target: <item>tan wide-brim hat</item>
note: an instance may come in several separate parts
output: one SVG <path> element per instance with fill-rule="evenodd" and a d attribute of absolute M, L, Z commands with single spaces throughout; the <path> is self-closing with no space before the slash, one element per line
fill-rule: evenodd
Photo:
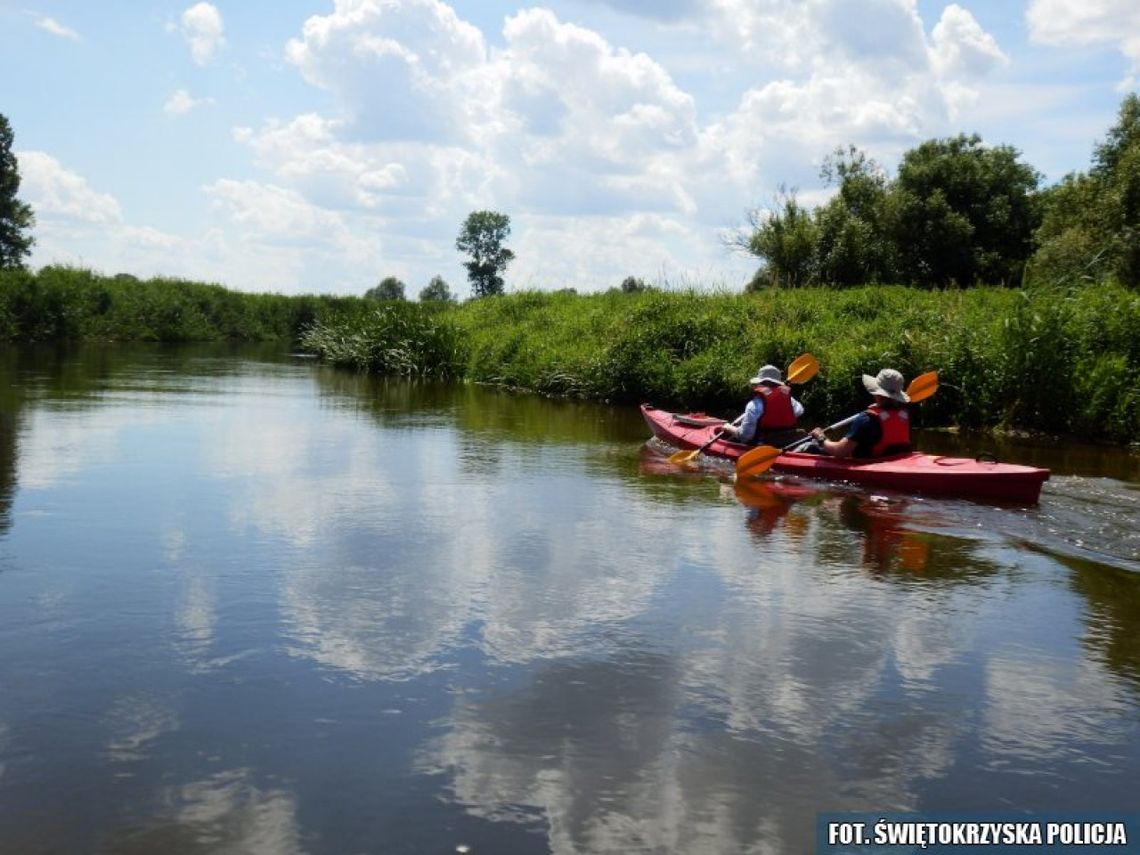
<path fill-rule="evenodd" d="M 783 382 L 782 373 L 776 366 L 768 364 L 761 367 L 756 376 L 752 377 L 749 382 L 750 386 L 755 386 L 763 383 L 767 383 L 779 385 Z"/>
<path fill-rule="evenodd" d="M 902 374 L 895 369 L 883 369 L 875 376 L 863 375 L 863 383 L 868 392 L 873 395 L 886 397 L 904 403 L 908 403 L 910 399 L 904 390 L 904 382 Z"/>

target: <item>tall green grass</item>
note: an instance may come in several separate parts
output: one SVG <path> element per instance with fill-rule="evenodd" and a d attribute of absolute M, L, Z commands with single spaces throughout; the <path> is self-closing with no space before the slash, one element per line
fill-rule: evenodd
<path fill-rule="evenodd" d="M 129 275 L 106 277 L 84 269 L 52 266 L 36 272 L 0 270 L 0 341 L 26 342 L 72 340 L 159 341 L 264 340 L 294 339 L 324 315 L 364 301 L 358 298 L 309 295 L 295 296 L 236 292 L 217 285 L 166 279 L 139 280 Z"/>
<path fill-rule="evenodd" d="M 303 332 L 300 339 L 301 347 L 320 356 L 332 364 L 351 367 L 381 374 L 447 377 L 461 377 L 467 352 L 457 329 L 446 316 L 447 306 L 437 300 L 423 305 L 398 301 L 368 302 L 330 314 L 325 320 L 316 321 Z"/>
<path fill-rule="evenodd" d="M 627 403 L 643 402 L 729 414 L 739 412 L 748 395 L 747 380 L 762 363 L 785 366 L 802 352 L 813 352 L 821 362 L 821 374 L 797 391 L 814 424 L 842 418 L 866 405 L 861 376 L 892 365 L 910 378 L 929 369 L 940 371 L 940 392 L 915 409 L 919 424 L 976 428 L 1022 429 L 1127 442 L 1140 436 L 1140 295 L 1111 285 L 1068 291 L 1021 291 L 993 288 L 925 292 L 891 285 L 837 291 L 819 289 L 712 295 L 690 292 L 612 293 L 583 296 L 531 293 L 470 302 L 454 309 L 452 319 L 469 348 L 466 377 L 558 395 L 571 395 Z"/>

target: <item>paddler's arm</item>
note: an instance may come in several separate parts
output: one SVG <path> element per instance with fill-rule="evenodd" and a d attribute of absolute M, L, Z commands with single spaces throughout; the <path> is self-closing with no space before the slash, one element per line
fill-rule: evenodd
<path fill-rule="evenodd" d="M 826 439 L 823 429 L 816 427 L 811 433 L 819 448 L 827 455 L 839 458 L 852 457 L 856 447 L 856 441 L 850 437 L 834 441 Z"/>
<path fill-rule="evenodd" d="M 833 441 L 827 439 L 822 428 L 816 427 L 811 433 L 821 451 L 830 456 L 841 458 L 853 457 L 858 447 L 860 434 L 870 429 L 871 417 L 866 413 L 861 413 L 851 422 L 845 435 L 842 439 Z"/>
<path fill-rule="evenodd" d="M 757 425 L 763 413 L 763 402 L 755 397 L 749 402 L 744 413 L 733 422 L 724 426 L 723 430 L 726 436 L 740 442 L 747 443 L 751 441 L 755 434 Z"/>

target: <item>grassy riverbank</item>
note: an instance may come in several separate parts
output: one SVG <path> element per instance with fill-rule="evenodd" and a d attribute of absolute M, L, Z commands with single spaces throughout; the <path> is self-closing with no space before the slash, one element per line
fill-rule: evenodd
<path fill-rule="evenodd" d="M 163 279 L 141 280 L 129 275 L 106 277 L 78 268 L 47 267 L 36 273 L 0 269 L 0 341 L 21 342 L 76 340 L 139 341 L 294 340 L 317 320 L 335 311 L 344 311 L 364 301 L 357 297 L 303 296 L 235 292 L 218 285 Z"/>
<path fill-rule="evenodd" d="M 752 294 L 706 294 L 670 292 L 623 294 L 522 293 L 475 301 L 420 316 L 430 332 L 412 360 L 447 367 L 441 373 L 549 394 L 632 403 L 644 401 L 727 414 L 739 411 L 747 395 L 746 380 L 765 361 L 784 366 L 805 350 L 816 354 L 822 365 L 820 375 L 798 391 L 814 423 L 846 416 L 866 403 L 860 376 L 890 364 L 909 376 L 938 369 L 942 384 L 938 394 L 917 408 L 920 425 L 1020 429 L 1128 442 L 1140 435 L 1140 295 L 1108 285 L 1069 291 L 1027 291 L 987 288 L 939 291 L 877 286 L 839 291 L 817 289 L 775 290 Z M 343 364 L 378 368 L 374 354 L 401 340 L 398 351 L 414 351 L 410 338 L 393 334 L 394 314 L 318 326 L 305 342 L 314 352 Z"/>
<path fill-rule="evenodd" d="M 813 423 L 844 417 L 866 402 L 859 375 L 891 364 L 911 376 L 934 368 L 940 372 L 941 390 L 916 409 L 920 425 L 1029 430 L 1132 443 L 1140 436 L 1140 294 L 1106 284 L 1063 290 L 972 289 L 937 291 L 878 285 L 844 290 L 802 289 L 730 295 L 663 291 L 589 294 L 525 292 L 459 304 L 376 302 L 354 297 L 247 294 L 201 283 L 102 276 L 70 268 L 46 268 L 38 273 L 0 272 L 0 341 L 105 340 L 135 341 L 290 340 L 333 363 L 373 372 L 460 378 L 548 394 L 633 404 L 641 401 L 726 414 L 738 412 L 748 394 L 746 380 L 765 361 L 783 366 L 807 350 L 820 358 L 821 374 L 798 391 Z"/>

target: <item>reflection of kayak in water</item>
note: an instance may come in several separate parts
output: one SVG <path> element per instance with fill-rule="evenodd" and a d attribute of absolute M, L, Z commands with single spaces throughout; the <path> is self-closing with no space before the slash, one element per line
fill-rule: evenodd
<path fill-rule="evenodd" d="M 818 491 L 806 485 L 744 479 L 734 484 L 734 493 L 743 504 L 753 508 L 762 509 L 783 505 L 790 505 L 816 495 Z"/>
<path fill-rule="evenodd" d="M 788 484 L 776 481 L 762 481 L 745 479 L 734 482 L 732 490 L 739 503 L 749 508 L 748 526 L 755 534 L 763 536 L 771 533 L 783 522 L 792 536 L 801 536 L 806 532 L 807 519 L 802 513 L 790 514 L 796 504 L 818 494 L 817 490 L 801 484 Z"/>
<path fill-rule="evenodd" d="M 864 501 L 854 495 L 842 498 L 839 505 L 839 519 L 847 527 L 862 534 L 864 546 L 863 563 L 881 570 L 889 570 L 895 566 L 910 571 L 920 571 L 926 568 L 929 557 L 929 545 L 923 536 L 905 528 L 903 515 L 898 508 L 876 496 Z"/>
<path fill-rule="evenodd" d="M 982 460 L 931 455 L 916 452 L 879 459 L 842 459 L 812 454 L 783 452 L 772 465 L 773 469 L 806 477 L 848 481 L 867 486 L 929 494 L 967 497 L 976 499 L 1032 503 L 1037 502 L 1043 482 L 1050 476 L 1047 469 Z M 676 448 L 699 448 L 712 441 L 703 452 L 708 455 L 734 461 L 752 446 L 713 437 L 724 422 L 706 417 L 694 418 L 665 411 L 643 403 L 640 410 L 653 435 Z"/>

